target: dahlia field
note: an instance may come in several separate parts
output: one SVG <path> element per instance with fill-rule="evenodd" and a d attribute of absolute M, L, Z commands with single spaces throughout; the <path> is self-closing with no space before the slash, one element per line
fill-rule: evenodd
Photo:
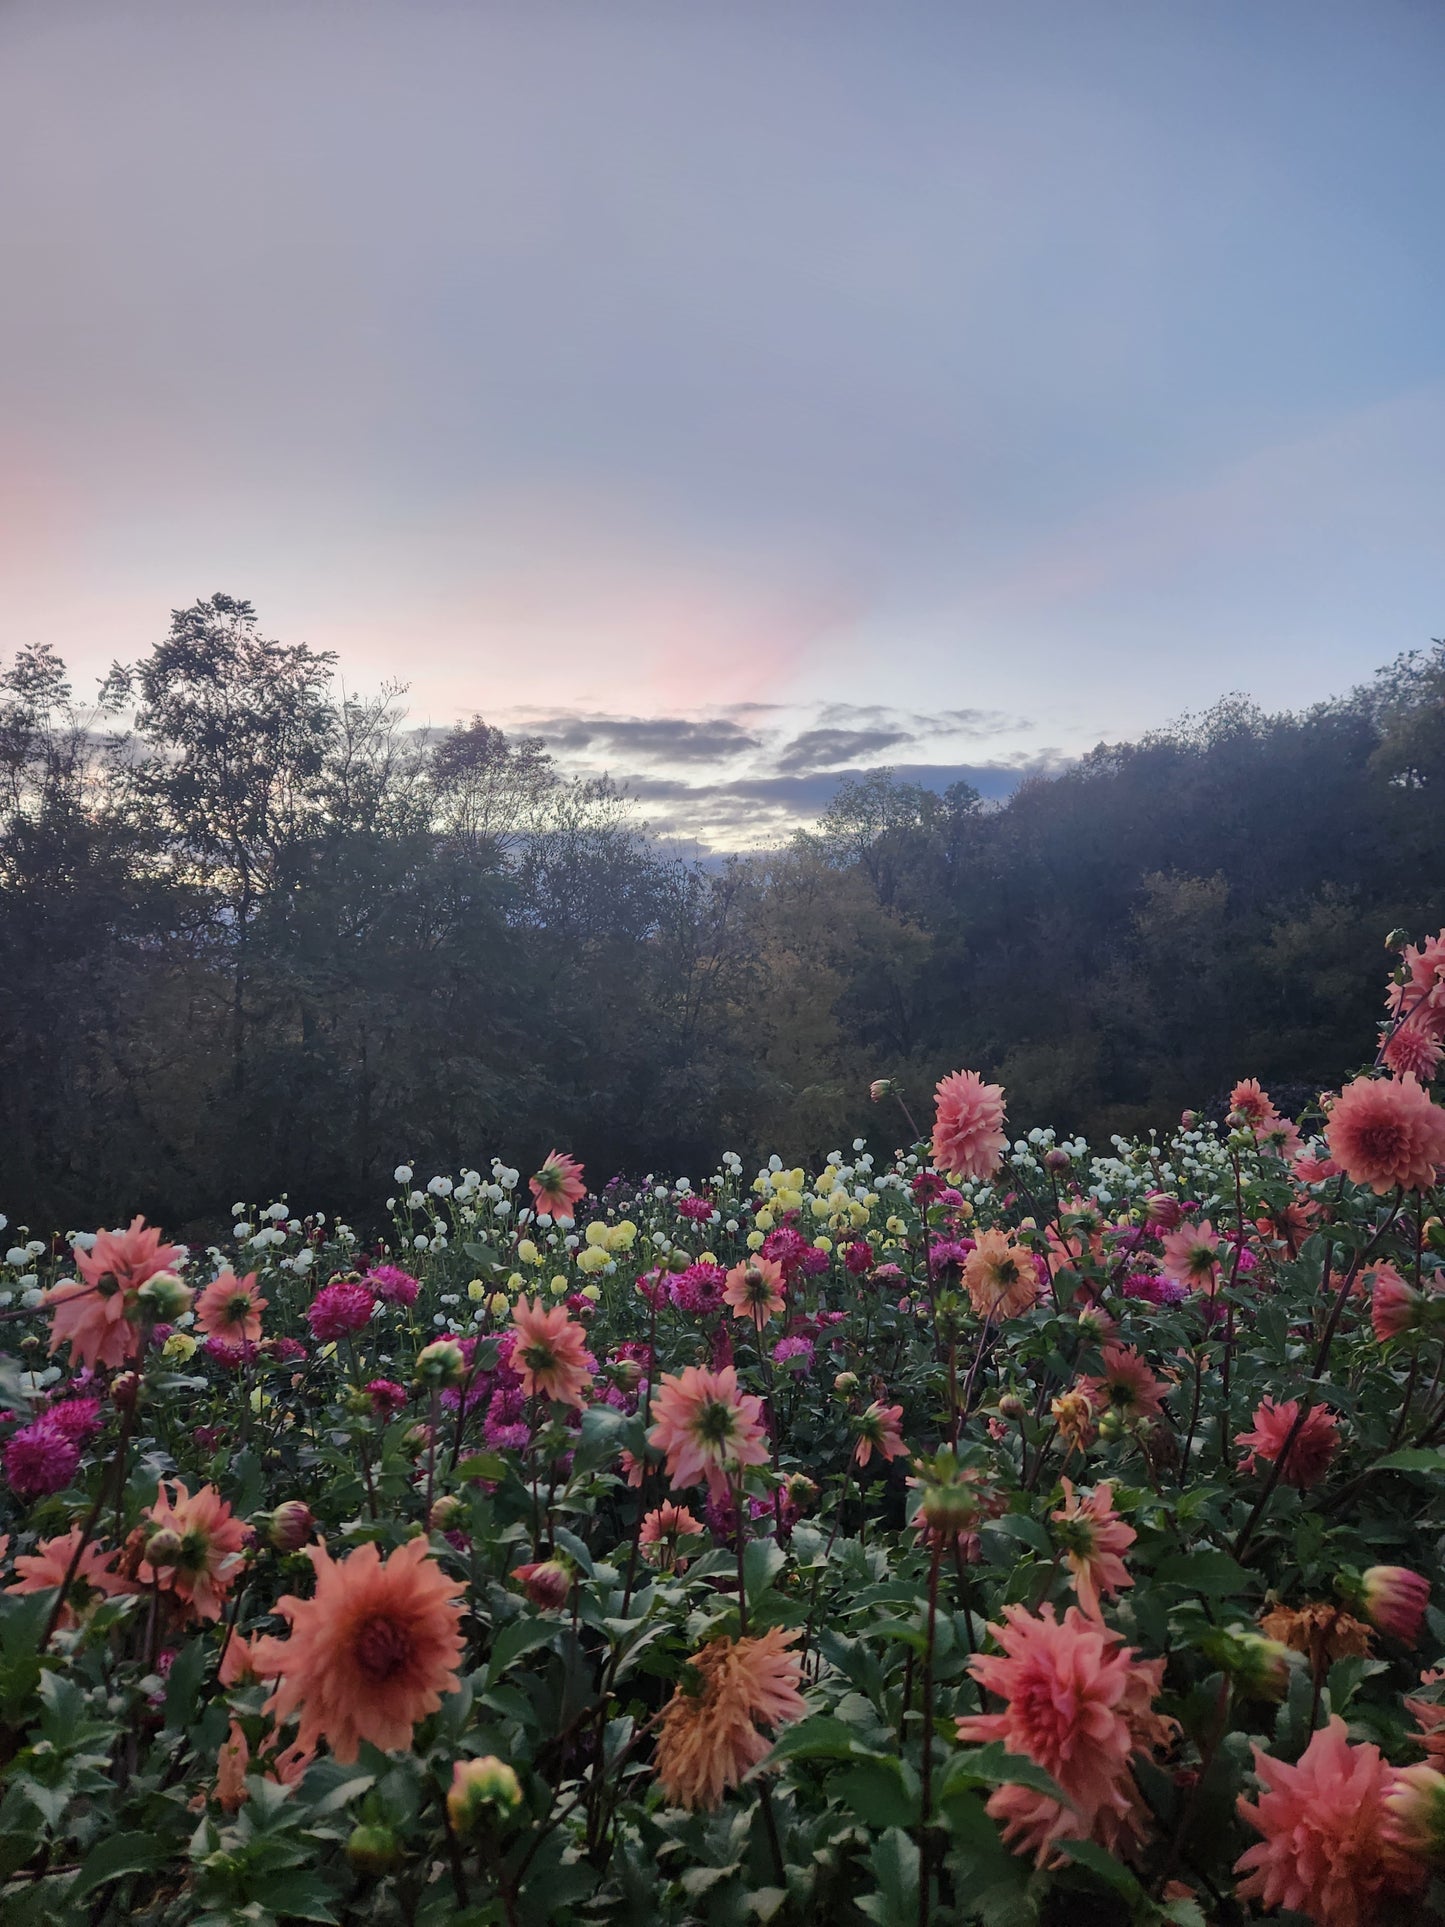
<path fill-rule="evenodd" d="M 875 1084 L 881 1140 L 913 1140 L 885 1160 L 859 1141 L 810 1170 L 725 1156 L 712 1174 L 604 1185 L 558 1151 L 530 1176 L 501 1162 L 442 1176 L 398 1166 L 382 1241 L 287 1199 L 239 1204 L 226 1242 L 189 1251 L 146 1222 L 52 1239 L 6 1227 L 0 1441 L 0 1918 L 9 1923 L 710 1923 L 1192 1923 L 1280 1918 L 1344 1927 L 1445 1914 L 1445 1603 L 1437 1584 L 1445 1482 L 1445 1111 L 1430 1094 L 1445 1042 L 1445 933 L 1399 950 L 1374 1061 L 1296 1120 L 1244 1076 L 1224 1117 L 1104 1150 L 1007 1125 L 1004 1092 L 968 1071 L 943 1079 L 919 1128 L 906 1092 Z"/>

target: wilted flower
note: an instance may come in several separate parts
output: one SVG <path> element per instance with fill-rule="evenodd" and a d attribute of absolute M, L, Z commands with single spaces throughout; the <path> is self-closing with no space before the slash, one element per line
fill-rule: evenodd
<path fill-rule="evenodd" d="M 777 1727 L 802 1717 L 807 1709 L 798 1690 L 801 1660 L 786 1650 L 800 1633 L 775 1627 L 756 1637 L 713 1640 L 690 1658 L 686 1673 L 663 1711 L 656 1758 L 658 1781 L 670 1802 L 689 1808 L 715 1809 L 725 1790 L 738 1784 L 745 1773 L 765 1759 L 772 1745 L 758 1726 Z"/>

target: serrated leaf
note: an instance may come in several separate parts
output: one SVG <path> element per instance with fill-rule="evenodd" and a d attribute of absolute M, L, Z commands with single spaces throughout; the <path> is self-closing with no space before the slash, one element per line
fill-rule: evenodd
<path fill-rule="evenodd" d="M 85 1858 L 66 1899 L 74 1903 L 109 1882 L 134 1873 L 150 1871 L 162 1864 L 168 1856 L 166 1847 L 153 1833 L 123 1832 L 103 1838 Z"/>
<path fill-rule="evenodd" d="M 1247 1591 L 1258 1583 L 1257 1578 L 1236 1562 L 1229 1554 L 1217 1550 L 1203 1549 L 1199 1551 L 1170 1555 L 1155 1568 L 1155 1582 L 1179 1584 L 1192 1591 L 1214 1597 L 1225 1597 Z"/>

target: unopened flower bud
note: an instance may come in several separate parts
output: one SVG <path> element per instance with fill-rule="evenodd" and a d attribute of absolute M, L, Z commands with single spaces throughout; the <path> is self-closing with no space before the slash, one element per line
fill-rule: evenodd
<path fill-rule="evenodd" d="M 459 1523 L 465 1511 L 464 1503 L 457 1494 L 442 1494 L 433 1501 L 428 1517 L 430 1529 L 444 1532 L 454 1529 Z"/>
<path fill-rule="evenodd" d="M 124 1371 L 116 1375 L 111 1381 L 110 1396 L 113 1403 L 120 1410 L 134 1409 L 139 1399 L 142 1386 L 141 1376 L 134 1371 Z"/>
<path fill-rule="evenodd" d="M 138 1305 L 151 1321 L 172 1323 L 191 1308 L 193 1297 L 191 1289 L 172 1273 L 163 1271 L 154 1274 L 140 1286 L 136 1295 Z"/>
<path fill-rule="evenodd" d="M 1288 1690 L 1291 1666 L 1289 1648 L 1279 1642 L 1244 1628 L 1235 1627 L 1211 1632 L 1204 1642 L 1204 1651 L 1228 1675 L 1236 1690 L 1245 1698 L 1277 1702 L 1283 1699 Z"/>
<path fill-rule="evenodd" d="M 384 1824 L 361 1824 L 354 1829 L 347 1841 L 345 1851 L 349 1863 L 359 1871 L 380 1875 L 389 1871 L 398 1864 L 402 1856 L 400 1843 L 394 1831 Z"/>
<path fill-rule="evenodd" d="M 843 1371 L 836 1375 L 833 1382 L 835 1391 L 845 1395 L 850 1394 L 857 1389 L 860 1381 L 857 1374 L 851 1371 Z"/>
<path fill-rule="evenodd" d="M 272 1547 L 281 1552 L 295 1552 L 308 1543 L 314 1534 L 316 1521 L 308 1506 L 298 1499 L 280 1503 L 270 1514 L 267 1526 L 267 1537 Z"/>
<path fill-rule="evenodd" d="M 1146 1221 L 1151 1228 L 1162 1231 L 1174 1231 L 1183 1220 L 1183 1211 L 1180 1201 L 1170 1194 L 1156 1191 L 1148 1194 L 1146 1201 Z"/>
<path fill-rule="evenodd" d="M 472 1832 L 490 1815 L 501 1817 L 514 1812 L 522 1803 L 522 1791 L 514 1768 L 494 1756 L 455 1762 L 451 1787 L 447 1795 L 447 1812 L 453 1828 L 458 1833 Z"/>
<path fill-rule="evenodd" d="M 894 1081 L 889 1079 L 875 1079 L 870 1084 L 870 1097 L 873 1102 L 879 1102 L 895 1093 L 897 1087 Z"/>
<path fill-rule="evenodd" d="M 1378 1630 L 1407 1644 L 1415 1644 L 1430 1597 L 1429 1581 L 1409 1568 L 1382 1565 L 1369 1568 L 1361 1574 L 1356 1599 L 1362 1616 Z"/>
<path fill-rule="evenodd" d="M 1000 1415 L 1006 1419 L 1015 1421 L 1023 1417 L 1026 1409 L 1024 1401 L 1015 1393 L 1006 1393 L 998 1399 L 998 1408 Z"/>
<path fill-rule="evenodd" d="M 1055 1174 L 1069 1169 L 1072 1161 L 1067 1153 L 1058 1147 L 1051 1147 L 1044 1155 L 1043 1162 L 1046 1169 Z"/>
<path fill-rule="evenodd" d="M 628 1358 L 615 1361 L 612 1366 L 612 1374 L 619 1387 L 626 1390 L 634 1390 L 641 1381 L 643 1370 L 641 1363 L 635 1359 Z"/>
<path fill-rule="evenodd" d="M 1109 1441 L 1117 1440 L 1122 1434 L 1123 1428 L 1122 1417 L 1118 1409 L 1111 1406 L 1099 1415 L 1097 1426 L 1098 1435 L 1102 1440 Z"/>
<path fill-rule="evenodd" d="M 573 1576 L 570 1567 L 563 1561 L 554 1557 L 545 1561 L 524 1564 L 512 1569 L 512 1577 L 518 1580 L 530 1602 L 542 1609 L 558 1609 L 564 1605 L 571 1591 Z"/>
<path fill-rule="evenodd" d="M 1409 943 L 1409 934 L 1405 929 L 1397 927 L 1391 930 L 1385 938 L 1385 949 L 1390 950 L 1398 950 L 1403 948 Z"/>
<path fill-rule="evenodd" d="M 1438 1865 L 1445 1861 L 1445 1777 L 1428 1765 L 1416 1764 L 1397 1771 L 1386 1797 L 1386 1832 L 1393 1843 L 1419 1858 Z"/>
<path fill-rule="evenodd" d="M 800 1508 L 805 1508 L 813 1503 L 819 1495 L 819 1488 L 816 1482 L 801 1471 L 788 1475 L 785 1488 L 787 1497 Z"/>
<path fill-rule="evenodd" d="M 418 1383 L 432 1389 L 446 1388 L 460 1384 L 466 1374 L 467 1368 L 465 1356 L 456 1342 L 451 1340 L 439 1340 L 425 1346 L 418 1354 L 415 1363 L 415 1378 Z"/>

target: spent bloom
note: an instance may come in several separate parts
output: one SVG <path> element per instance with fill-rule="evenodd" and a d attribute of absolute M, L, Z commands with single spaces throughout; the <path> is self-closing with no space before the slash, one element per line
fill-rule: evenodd
<path fill-rule="evenodd" d="M 1290 1765 L 1254 1747 L 1255 1769 L 1263 1789 L 1257 1802 L 1238 1800 L 1239 1817 L 1264 1837 L 1241 1856 L 1235 1870 L 1245 1876 L 1236 1890 L 1241 1898 L 1304 1914 L 1319 1927 L 1370 1927 L 1382 1917 L 1384 1902 L 1419 1890 L 1427 1871 L 1394 1837 L 1390 1799 L 1397 1777 L 1375 1746 L 1349 1744 L 1345 1722 L 1337 1715 L 1313 1735 L 1296 1765 Z"/>
<path fill-rule="evenodd" d="M 591 1383 L 583 1327 L 570 1318 L 564 1306 L 546 1308 L 540 1294 L 533 1302 L 521 1296 L 511 1312 L 517 1338 L 511 1357 L 512 1369 L 520 1374 L 525 1395 L 540 1395 L 580 1409 L 585 1403 L 583 1393 Z"/>
<path fill-rule="evenodd" d="M 1250 1449 L 1242 1464 L 1244 1472 L 1254 1472 L 1260 1459 L 1272 1463 L 1285 1453 L 1281 1476 L 1285 1484 L 1302 1489 L 1317 1485 L 1325 1476 L 1339 1446 L 1338 1422 L 1333 1412 L 1324 1404 L 1313 1405 L 1299 1424 L 1300 1404 L 1294 1400 L 1279 1402 L 1266 1395 L 1253 1414 L 1253 1429 L 1235 1436 L 1235 1443 Z"/>
<path fill-rule="evenodd" d="M 1352 1181 L 1382 1194 L 1399 1187 L 1409 1190 L 1427 1189 L 1434 1183 L 1438 1167 L 1445 1162 L 1445 1110 L 1433 1103 L 1416 1078 L 1409 1073 L 1397 1079 L 1356 1078 L 1334 1101 L 1325 1133 L 1331 1156 Z"/>
<path fill-rule="evenodd" d="M 462 1650 L 460 1584 L 430 1559 L 427 1540 L 415 1537 L 382 1559 L 375 1543 L 364 1543 L 342 1560 L 333 1561 L 323 1543 L 305 1548 L 316 1574 L 316 1590 L 310 1601 L 288 1594 L 276 1601 L 275 1611 L 290 1623 L 288 1639 L 264 1638 L 255 1643 L 255 1670 L 278 1683 L 266 1709 L 280 1722 L 299 1712 L 299 1744 L 310 1747 L 324 1740 L 341 1763 L 354 1762 L 363 1740 L 387 1751 L 409 1747 L 416 1724 L 440 1706 L 443 1695 L 456 1689 Z"/>
<path fill-rule="evenodd" d="M 714 1499 L 725 1495 L 729 1478 L 747 1466 L 765 1463 L 768 1456 L 759 1397 L 741 1392 L 734 1367 L 728 1366 L 716 1372 L 690 1365 L 680 1374 L 663 1374 L 654 1403 L 655 1424 L 648 1435 L 650 1445 L 665 1453 L 668 1478 L 676 1485 L 690 1485 L 705 1480 Z"/>
<path fill-rule="evenodd" d="M 953 1176 L 987 1180 L 996 1173 L 1006 1149 L 1004 1092 L 1001 1086 L 985 1083 L 977 1073 L 963 1070 L 943 1078 L 936 1087 L 936 1109 L 932 1143 L 933 1160 L 938 1169 Z"/>
<path fill-rule="evenodd" d="M 663 1712 L 656 1756 L 657 1778 L 671 1803 L 692 1809 L 716 1809 L 726 1789 L 737 1786 L 745 1773 L 765 1759 L 772 1745 L 758 1727 L 777 1727 L 802 1717 L 807 1709 L 798 1690 L 802 1659 L 787 1649 L 800 1633 L 773 1627 L 760 1636 L 712 1640 L 688 1660 L 689 1678 L 678 1685 Z"/>
<path fill-rule="evenodd" d="M 538 1218 L 571 1218 L 574 1207 L 586 1194 L 582 1165 L 569 1156 L 555 1151 L 550 1152 L 537 1173 L 528 1180 Z"/>

